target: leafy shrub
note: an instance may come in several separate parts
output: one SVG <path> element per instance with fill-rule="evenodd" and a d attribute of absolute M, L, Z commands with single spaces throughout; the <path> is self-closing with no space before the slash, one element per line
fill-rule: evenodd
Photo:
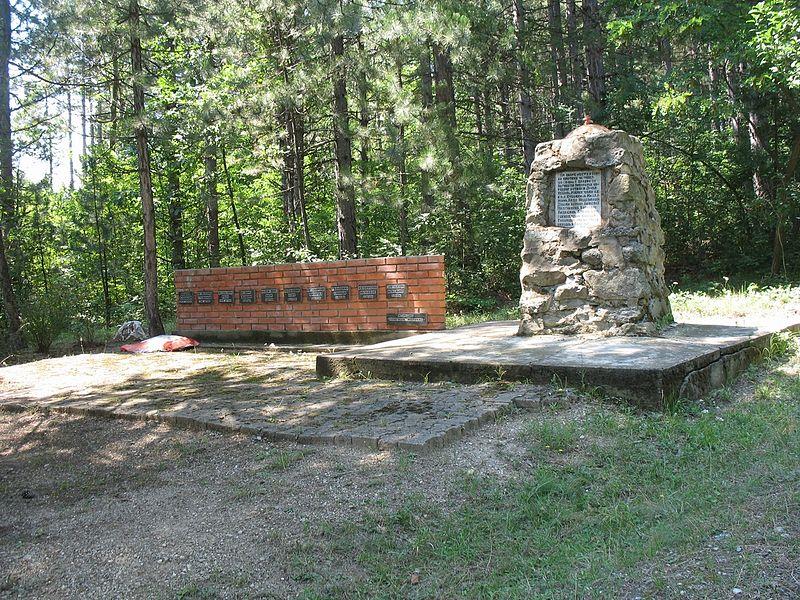
<path fill-rule="evenodd" d="M 63 290 L 51 288 L 47 294 L 43 291 L 35 293 L 28 297 L 23 312 L 25 332 L 40 353 L 47 353 L 55 340 L 68 329 L 70 322 L 70 310 Z"/>

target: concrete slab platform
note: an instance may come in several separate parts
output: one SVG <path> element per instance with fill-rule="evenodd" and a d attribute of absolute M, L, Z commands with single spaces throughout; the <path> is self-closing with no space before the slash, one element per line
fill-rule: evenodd
<path fill-rule="evenodd" d="M 319 376 L 364 374 L 376 378 L 474 383 L 483 380 L 500 379 L 542 384 L 556 380 L 568 386 L 596 386 L 643 407 L 660 409 L 668 398 L 698 398 L 732 380 L 752 362 L 758 359 L 773 334 L 786 330 L 800 330 L 800 323 L 777 320 L 748 326 L 707 323 L 683 323 L 669 326 L 661 337 L 592 337 L 549 335 L 526 337 L 516 337 L 517 321 L 490 322 L 385 342 L 346 351 L 317 356 L 316 369 Z"/>

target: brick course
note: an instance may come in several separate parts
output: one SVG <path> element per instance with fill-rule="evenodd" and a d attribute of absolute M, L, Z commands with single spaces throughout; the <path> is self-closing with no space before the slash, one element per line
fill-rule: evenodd
<path fill-rule="evenodd" d="M 243 267 L 177 270 L 175 276 L 178 331 L 207 331 L 344 332 L 375 331 L 440 330 L 445 328 L 445 294 L 444 257 L 440 255 L 426 256 L 374 258 L 327 262 L 297 263 Z M 394 313 L 423 313 L 427 315 L 427 324 L 389 324 L 386 316 Z M 358 285 L 375 284 L 379 291 L 375 300 L 359 300 Z M 403 298 L 387 298 L 387 284 L 407 284 L 407 296 Z M 331 288 L 335 285 L 350 285 L 350 300 L 333 300 Z M 302 302 L 287 302 L 284 295 L 286 288 L 302 288 Z M 278 300 L 273 302 L 262 301 L 261 293 L 264 288 L 278 288 Z M 325 287 L 325 300 L 308 299 L 308 288 Z M 199 304 L 197 294 L 201 291 L 213 291 L 213 304 Z M 240 303 L 239 293 L 244 290 L 255 290 L 254 303 Z M 234 303 L 220 303 L 218 294 L 222 291 L 234 291 Z M 192 292 L 192 304 L 181 304 L 177 296 L 182 292 Z"/>

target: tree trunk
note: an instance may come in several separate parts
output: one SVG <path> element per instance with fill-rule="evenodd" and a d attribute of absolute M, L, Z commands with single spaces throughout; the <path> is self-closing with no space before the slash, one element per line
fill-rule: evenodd
<path fill-rule="evenodd" d="M 773 240 L 773 252 L 771 266 L 771 274 L 778 275 L 786 272 L 785 259 L 785 237 L 783 216 L 780 211 L 787 202 L 787 190 L 794 176 L 800 161 L 800 131 L 796 131 L 794 135 L 789 159 L 781 184 L 776 211 L 776 221 Z M 794 215 L 789 212 L 790 217 Z"/>
<path fill-rule="evenodd" d="M 204 180 L 206 203 L 207 229 L 207 250 L 209 267 L 215 268 L 220 266 L 219 214 L 219 197 L 217 189 L 217 146 L 213 134 L 207 134 L 206 142 L 203 156 L 204 170 Z"/>
<path fill-rule="evenodd" d="M 420 54 L 418 70 L 420 81 L 420 97 L 422 109 L 422 120 L 429 128 L 432 124 L 433 102 L 433 82 L 431 68 L 430 44 L 426 41 Z M 430 218 L 435 207 L 435 201 L 431 191 L 430 172 L 426 166 L 421 169 L 420 176 L 420 188 L 422 208 L 422 212 Z M 431 241 L 427 232 L 429 227 L 425 227 L 421 244 L 425 251 L 430 247 Z"/>
<path fill-rule="evenodd" d="M 606 103 L 605 69 L 603 59 L 604 37 L 604 25 L 602 21 L 597 0 L 583 0 L 582 6 L 583 14 L 583 30 L 586 60 L 587 84 L 591 104 L 590 111 L 596 120 L 601 120 L 605 117 Z"/>
<path fill-rule="evenodd" d="M 67 105 L 67 125 L 68 151 L 67 155 L 69 163 L 68 167 L 69 177 L 69 189 L 74 191 L 75 183 L 74 175 L 73 136 L 73 126 L 72 95 L 69 87 L 68 86 L 66 95 Z"/>
<path fill-rule="evenodd" d="M 405 256 L 408 252 L 409 233 L 408 218 L 408 214 L 409 204 L 407 194 L 407 168 L 405 138 L 405 125 L 398 119 L 397 132 L 397 143 L 396 152 L 399 181 L 400 202 L 398 218 L 399 222 L 399 239 L 401 251 L 401 255 Z M 398 87 L 402 91 L 404 83 L 403 81 L 402 62 L 398 60 L 397 69 Z"/>
<path fill-rule="evenodd" d="M 233 191 L 232 181 L 228 167 L 225 147 L 224 143 L 221 148 L 221 154 L 223 166 L 223 170 L 225 177 L 232 213 L 233 222 L 237 235 L 238 244 L 242 266 L 249 266 L 249 258 L 244 241 L 243 235 L 236 208 L 234 190 Z"/>
<path fill-rule="evenodd" d="M 359 164 L 362 180 L 368 173 L 368 167 L 369 140 L 368 129 L 370 120 L 369 116 L 368 93 L 367 75 L 366 70 L 363 65 L 363 61 L 367 60 L 363 40 L 359 34 L 358 43 L 359 56 L 362 63 L 359 67 L 357 75 L 358 98 L 359 108 Z"/>
<path fill-rule="evenodd" d="M 147 127 L 146 127 L 144 110 L 143 63 L 141 41 L 139 32 L 141 12 L 138 0 L 131 0 L 129 7 L 130 33 L 130 48 L 133 79 L 133 101 L 134 133 L 137 157 L 144 232 L 144 284 L 145 308 L 151 337 L 165 333 L 158 305 L 158 282 L 155 215 L 153 199 Z"/>
<path fill-rule="evenodd" d="M 565 134 L 565 124 L 561 114 L 561 106 L 563 102 L 563 96 L 567 89 L 568 79 L 563 56 L 564 44 L 562 30 L 561 5 L 560 0 L 548 0 L 548 19 L 549 41 L 552 66 L 552 78 L 554 106 L 553 114 L 554 132 L 556 138 L 563 138 Z"/>
<path fill-rule="evenodd" d="M 347 104 L 346 73 L 344 62 L 344 36 L 338 33 L 331 42 L 331 53 L 333 61 L 334 80 L 333 85 L 333 115 L 335 154 L 336 200 L 337 226 L 340 258 L 351 258 L 357 256 L 355 204 L 355 196 L 352 178 L 352 144 Z"/>
<path fill-rule="evenodd" d="M 583 76 L 582 78 L 583 69 L 581 63 L 580 55 L 578 51 L 577 16 L 576 0 L 567 0 L 566 5 L 566 21 L 567 39 L 570 82 L 570 89 L 572 104 L 579 118 L 572 121 L 579 121 L 583 111 L 581 99 Z"/>
<path fill-rule="evenodd" d="M 183 207 L 180 195 L 180 172 L 177 164 L 171 163 L 168 165 L 167 178 L 168 210 L 169 214 L 169 234 L 171 245 L 171 263 L 174 270 L 180 270 L 186 268 L 183 227 Z"/>
<path fill-rule="evenodd" d="M 98 194 L 94 164 L 89 164 L 88 169 L 91 180 L 94 222 L 98 248 L 98 266 L 103 291 L 104 309 L 104 323 L 106 328 L 111 327 L 111 308 L 108 269 L 108 262 L 107 251 L 101 216 L 102 210 Z"/>
<path fill-rule="evenodd" d="M 15 351 L 23 348 L 25 344 L 22 332 L 22 322 L 19 312 L 6 253 L 6 243 L 5 238 L 13 208 L 13 189 L 14 185 L 13 168 L 13 149 L 10 102 L 10 80 L 9 67 L 12 49 L 11 9 L 10 0 L 0 0 L 0 20 L 2 20 L 0 34 L 0 185 L 2 221 L 0 225 L 0 285 L 8 330 L 8 345 L 10 350 Z"/>
<path fill-rule="evenodd" d="M 518 78 L 518 102 L 524 165 L 524 171 L 526 178 L 530 173 L 530 169 L 535 153 L 535 143 L 532 132 L 532 101 L 528 91 L 530 84 L 530 78 L 528 69 L 522 57 L 523 53 L 525 32 L 525 18 L 522 4 L 522 0 L 513 0 L 513 19 L 516 41 L 517 72 Z"/>

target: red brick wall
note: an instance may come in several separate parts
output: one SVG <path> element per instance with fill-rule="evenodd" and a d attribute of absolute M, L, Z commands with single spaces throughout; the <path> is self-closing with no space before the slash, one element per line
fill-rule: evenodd
<path fill-rule="evenodd" d="M 182 292 L 192 292 L 192 304 L 177 303 L 177 330 L 182 331 L 252 331 L 331 332 L 429 330 L 445 329 L 445 284 L 443 255 L 362 259 L 330 262 L 298 263 L 247 267 L 178 270 L 174 273 L 177 296 Z M 427 314 L 427 324 L 387 324 L 387 314 L 422 313 Z M 376 284 L 378 289 L 377 300 L 358 300 L 358 284 Z M 400 299 L 387 298 L 386 285 L 407 283 L 407 297 Z M 331 288 L 335 285 L 350 285 L 350 300 L 333 300 Z M 283 290 L 291 287 L 302 287 L 302 302 L 286 302 Z M 326 300 L 316 301 L 308 299 L 307 289 L 318 286 L 326 287 Z M 278 299 L 274 302 L 264 302 L 260 294 L 264 288 L 278 288 Z M 256 300 L 250 304 L 240 303 L 240 290 L 254 290 Z M 199 304 L 197 294 L 201 291 L 213 291 L 213 304 Z M 219 291 L 234 291 L 233 304 L 220 304 Z"/>

